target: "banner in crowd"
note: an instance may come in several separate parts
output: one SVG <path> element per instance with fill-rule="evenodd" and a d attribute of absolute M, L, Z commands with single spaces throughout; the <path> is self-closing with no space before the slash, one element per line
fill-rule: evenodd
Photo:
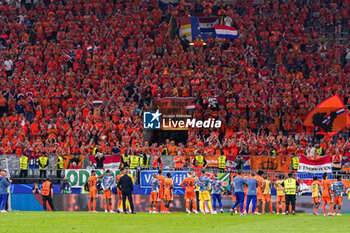
<path fill-rule="evenodd" d="M 89 169 L 79 169 L 75 170 L 71 169 L 67 169 L 66 171 L 65 169 L 65 175 L 68 179 L 69 183 L 73 186 L 71 187 L 77 188 L 82 187 L 91 175 L 91 170 Z M 114 169 L 110 169 L 111 173 L 112 176 L 116 177 L 120 172 L 120 170 Z M 98 177 L 99 176 L 103 173 L 103 170 L 95 170 Z M 133 176 L 135 180 L 136 173 L 136 170 L 130 170 L 130 172 Z"/>
<path fill-rule="evenodd" d="M 350 119 L 348 111 L 341 100 L 338 95 L 329 98 L 324 101 L 315 107 L 316 108 L 309 113 L 304 122 L 304 126 L 307 126 L 317 128 L 318 132 L 327 136 L 332 137 L 346 127 L 350 125 Z"/>
<path fill-rule="evenodd" d="M 211 35 L 211 37 L 215 39 L 216 35 L 214 27 L 215 25 L 219 24 L 219 18 L 217 17 L 178 17 L 177 20 L 179 28 L 179 32 L 181 39 L 184 35 L 190 41 L 194 41 L 199 34 L 203 40 L 207 40 L 209 35 Z"/>
<path fill-rule="evenodd" d="M 158 175 L 158 170 L 144 170 L 140 171 L 140 187 L 143 188 L 151 188 L 151 181 L 154 173 L 157 173 Z M 164 169 L 163 174 L 165 177 L 167 173 L 170 173 L 172 177 L 172 179 L 174 183 L 174 188 L 182 188 L 180 185 L 183 180 L 187 177 L 187 172 L 189 171 L 174 171 L 170 170 L 170 171 L 165 170 Z"/>
<path fill-rule="evenodd" d="M 64 169 L 68 169 L 70 164 L 69 165 L 70 160 L 75 156 L 72 155 L 62 155 L 61 157 L 63 158 L 64 168 Z M 87 155 L 81 155 L 77 157 L 81 160 L 80 161 L 78 165 L 81 169 L 83 166 L 83 162 L 86 156 Z"/>
<path fill-rule="evenodd" d="M 227 158 L 227 168 L 232 170 L 232 169 L 236 168 L 237 165 L 235 161 L 236 161 L 237 157 L 238 156 L 226 156 Z M 250 156 L 242 156 L 242 157 L 245 161 L 244 166 L 244 170 L 250 170 Z"/>
<path fill-rule="evenodd" d="M 325 172 L 330 173 L 332 172 L 332 161 L 330 156 L 325 156 L 318 159 L 312 160 L 301 154 L 299 164 L 298 173 L 305 173 L 320 174 Z"/>
<path fill-rule="evenodd" d="M 289 170 L 290 165 L 292 157 L 287 157 L 283 158 L 279 156 L 275 157 L 267 156 L 252 156 L 250 159 L 250 165 L 252 170 L 269 170 L 284 171 Z"/>
<path fill-rule="evenodd" d="M 236 39 L 238 36 L 237 29 L 229 26 L 221 25 L 215 25 L 214 28 L 215 28 L 215 32 L 218 38 Z"/>
<path fill-rule="evenodd" d="M 105 156 L 104 164 L 104 168 L 107 169 L 116 169 L 120 167 L 121 161 L 121 156 L 117 155 L 108 155 L 110 156 Z M 96 163 L 95 158 L 95 156 L 89 155 L 89 159 L 94 163 Z"/>
<path fill-rule="evenodd" d="M 154 102 L 155 107 L 160 111 L 161 115 L 161 122 L 163 122 L 167 125 L 164 129 L 163 124 L 161 124 L 161 129 L 172 130 L 188 130 L 188 128 L 186 127 L 181 127 L 178 125 L 176 126 L 170 125 L 170 122 L 174 122 L 185 121 L 193 116 L 184 108 L 188 105 L 193 104 L 196 100 L 196 98 L 192 97 L 166 97 L 168 98 L 163 98 L 155 99 Z"/>

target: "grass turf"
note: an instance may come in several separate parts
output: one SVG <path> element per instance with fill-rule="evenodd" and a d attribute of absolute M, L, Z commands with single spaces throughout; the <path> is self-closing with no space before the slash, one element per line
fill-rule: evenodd
<path fill-rule="evenodd" d="M 339 233 L 344 232 L 350 232 L 350 214 L 344 214 L 343 216 L 325 217 L 322 215 L 316 216 L 309 214 L 301 214 L 285 216 L 273 214 L 254 216 L 249 215 L 244 217 L 237 215 L 232 216 L 227 213 L 223 214 L 211 215 L 194 214 L 188 215 L 184 213 L 160 214 L 137 213 L 136 215 L 129 215 L 98 213 L 76 212 L 12 212 L 10 213 L 0 213 L 0 232 L 20 233 L 41 232 L 49 233 L 78 232 L 86 233 L 87 232 L 105 233 L 114 232 L 133 232 L 137 233 L 142 232 L 173 232 L 180 233 L 184 232 L 189 233 L 198 232 L 202 233 L 209 232 L 259 232 L 266 233 L 271 232 L 286 233 L 291 232 L 295 233 L 308 232 L 335 232 Z"/>

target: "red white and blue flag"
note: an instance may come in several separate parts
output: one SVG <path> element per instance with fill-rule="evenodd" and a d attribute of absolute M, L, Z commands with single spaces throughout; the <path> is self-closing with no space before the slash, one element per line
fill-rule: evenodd
<path fill-rule="evenodd" d="M 332 160 L 330 156 L 326 156 L 316 159 L 310 159 L 303 155 L 301 155 L 299 163 L 298 173 L 321 174 L 325 172 L 330 173 L 332 172 Z"/>
<path fill-rule="evenodd" d="M 220 38 L 235 39 L 239 36 L 238 35 L 237 29 L 233 28 L 233 27 L 222 25 L 215 25 L 214 28 L 215 28 L 216 36 Z"/>

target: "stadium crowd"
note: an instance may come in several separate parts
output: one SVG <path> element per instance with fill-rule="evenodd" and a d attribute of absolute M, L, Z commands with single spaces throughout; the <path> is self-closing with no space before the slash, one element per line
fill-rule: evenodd
<path fill-rule="evenodd" d="M 91 154 L 95 147 L 104 154 L 119 153 L 156 153 L 166 146 L 170 154 L 176 155 L 178 150 L 188 154 L 198 149 L 204 150 L 209 154 L 220 154 L 222 149 L 225 154 L 259 155 L 268 154 L 285 155 L 304 153 L 316 142 L 329 154 L 340 156 L 350 156 L 349 126 L 333 138 L 322 138 L 316 141 L 313 129 L 303 127 L 303 119 L 321 101 L 336 94 L 349 106 L 350 88 L 349 76 L 350 72 L 349 15 L 349 2 L 340 0 L 298 1 L 272 0 L 265 4 L 252 6 L 239 0 L 234 4 L 227 5 L 220 1 L 179 0 L 179 6 L 160 9 L 157 1 L 99 0 L 10 1 L 0 0 L 0 136 L 1 140 L 0 154 L 57 154 Z M 142 143 L 142 112 L 149 110 L 153 98 L 170 97 L 198 97 L 194 114 L 197 118 L 219 118 L 225 125 L 219 130 L 190 129 L 188 143 L 184 145 L 173 145 L 169 140 L 163 145 Z M 195 46 L 191 46 L 188 39 L 179 37 L 175 17 L 188 16 L 218 16 L 223 24 L 234 26 L 240 32 L 237 40 L 208 39 L 205 46 L 198 37 Z"/>

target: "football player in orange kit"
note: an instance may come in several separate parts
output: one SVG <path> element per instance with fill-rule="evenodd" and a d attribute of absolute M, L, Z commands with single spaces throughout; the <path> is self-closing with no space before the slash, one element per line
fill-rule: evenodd
<path fill-rule="evenodd" d="M 169 210 L 170 203 L 173 199 L 173 188 L 174 184 L 172 179 L 171 178 L 171 174 L 169 173 L 167 173 L 167 177 L 164 182 L 164 197 L 165 203 L 164 212 L 166 213 L 170 213 Z"/>
<path fill-rule="evenodd" d="M 194 184 L 195 184 L 196 179 L 192 177 L 194 176 L 193 172 L 190 171 L 186 174 L 188 174 L 188 177 L 184 179 L 180 185 L 181 185 L 181 187 L 185 189 L 186 210 L 187 213 L 191 213 L 190 207 L 191 201 L 192 203 L 192 209 L 194 213 L 198 213 L 197 211 L 196 198 L 194 190 L 195 186 Z"/>
<path fill-rule="evenodd" d="M 94 170 L 91 171 L 91 176 L 89 177 L 88 182 L 90 194 L 89 207 L 88 205 L 89 211 L 90 212 L 94 212 L 94 213 L 98 212 L 96 210 L 96 201 L 97 195 L 98 189 L 97 191 L 96 183 L 97 179 L 101 178 L 105 175 L 103 174 L 100 176 L 96 176 L 96 171 Z M 93 204 L 93 208 L 92 211 L 91 210 L 91 203 Z"/>
<path fill-rule="evenodd" d="M 325 172 L 322 177 L 323 179 L 321 183 L 322 187 L 322 200 L 323 206 L 324 216 L 327 216 L 327 214 L 326 207 L 328 203 L 329 205 L 329 209 L 328 216 L 335 216 L 332 213 L 332 208 L 333 204 L 330 192 L 331 180 L 328 180 L 328 173 Z"/>
<path fill-rule="evenodd" d="M 160 201 L 161 206 L 161 210 L 160 213 L 163 213 L 164 211 L 164 183 L 166 178 L 165 177 L 164 175 L 163 177 L 163 172 L 164 171 L 160 170 L 158 172 L 158 177 L 157 177 L 160 182 L 160 185 L 158 194 L 159 202 L 156 202 L 156 211 L 158 211 L 158 204 Z"/>

